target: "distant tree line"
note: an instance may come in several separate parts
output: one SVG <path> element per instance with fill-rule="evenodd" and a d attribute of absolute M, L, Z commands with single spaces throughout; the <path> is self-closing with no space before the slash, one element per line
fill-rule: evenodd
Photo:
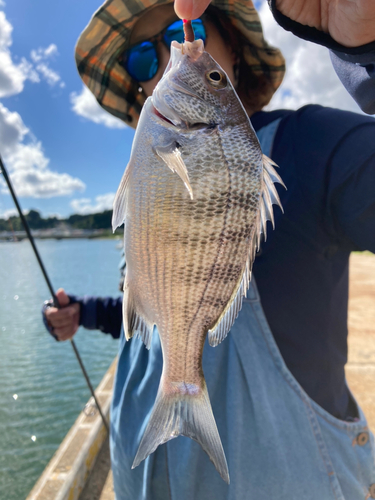
<path fill-rule="evenodd" d="M 43 218 L 37 210 L 30 210 L 28 214 L 25 217 L 31 229 L 47 229 L 54 228 L 64 223 L 73 228 L 80 229 L 110 229 L 111 227 L 112 210 L 109 210 L 99 213 L 84 215 L 74 214 L 65 219 L 60 219 L 53 217 Z M 5 220 L 0 218 L 0 231 L 19 231 L 24 229 L 20 217 L 16 216 L 12 216 Z"/>

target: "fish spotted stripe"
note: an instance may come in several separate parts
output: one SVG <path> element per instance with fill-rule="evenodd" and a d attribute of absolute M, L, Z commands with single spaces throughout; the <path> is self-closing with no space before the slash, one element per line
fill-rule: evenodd
<path fill-rule="evenodd" d="M 81 35 L 78 41 L 75 54 L 78 71 L 83 81 L 94 95 L 100 105 L 110 113 L 135 128 L 137 124 L 142 107 L 145 101 L 145 95 L 138 91 L 139 83 L 132 79 L 125 69 L 119 62 L 120 55 L 128 48 L 132 29 L 140 17 L 149 9 L 159 5 L 172 4 L 174 0 L 107 0 L 94 15 L 91 21 Z M 265 106 L 279 86 L 285 73 L 285 61 L 280 51 L 268 45 L 263 36 L 260 20 L 251 0 L 213 0 L 211 4 L 226 14 L 231 22 L 245 37 L 249 43 L 243 47 L 244 58 L 256 76 L 266 75 L 266 83 L 262 88 L 258 98 L 259 106 Z"/>

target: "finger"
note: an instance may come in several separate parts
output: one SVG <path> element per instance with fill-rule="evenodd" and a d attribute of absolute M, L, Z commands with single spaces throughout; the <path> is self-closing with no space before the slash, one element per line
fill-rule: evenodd
<path fill-rule="evenodd" d="M 70 326 L 71 327 L 75 327 L 76 323 L 72 317 L 64 317 L 62 318 L 54 318 L 52 319 L 48 318 L 48 322 L 54 329 L 58 328 L 62 328 Z"/>
<path fill-rule="evenodd" d="M 70 299 L 69 298 L 65 292 L 64 289 L 60 288 L 59 288 L 56 293 L 56 296 L 61 307 L 65 307 L 66 306 L 70 303 Z"/>
<path fill-rule="evenodd" d="M 73 337 L 77 330 L 76 328 L 72 328 L 71 324 L 70 326 L 62 328 L 58 328 L 54 329 L 54 333 L 60 341 L 63 341 L 71 339 Z"/>
<path fill-rule="evenodd" d="M 48 321 L 52 323 L 58 322 L 65 321 L 65 319 L 70 319 L 75 316 L 77 312 L 77 308 L 78 304 L 73 304 L 73 305 L 66 307 L 63 309 L 49 308 L 51 309 L 46 310 L 45 314 Z"/>
<path fill-rule="evenodd" d="M 174 8 L 177 16 L 183 19 L 191 20 L 199 18 L 204 12 L 210 3 L 211 0 L 175 0 Z"/>

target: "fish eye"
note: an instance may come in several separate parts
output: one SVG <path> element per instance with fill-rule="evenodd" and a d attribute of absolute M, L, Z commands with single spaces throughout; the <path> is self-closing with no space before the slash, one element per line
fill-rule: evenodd
<path fill-rule="evenodd" d="M 211 70 L 206 73 L 206 78 L 209 83 L 214 87 L 220 89 L 225 88 L 227 85 L 227 80 L 226 75 L 222 72 L 217 71 L 219 70 Z"/>

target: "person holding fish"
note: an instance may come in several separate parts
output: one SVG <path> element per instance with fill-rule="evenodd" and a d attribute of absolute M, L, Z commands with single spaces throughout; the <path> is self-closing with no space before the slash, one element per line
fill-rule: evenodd
<path fill-rule="evenodd" d="M 196 40 L 184 41 L 184 26 L 169 0 L 106 0 L 78 40 L 76 57 L 79 73 L 103 108 L 137 129 L 130 158 L 114 202 L 113 226 L 125 224 L 126 273 L 123 299 L 68 296 L 61 288 L 56 294 L 63 309 L 45 309 L 47 326 L 60 341 L 73 337 L 80 324 L 121 338 L 111 414 L 111 457 L 116 499 L 220 499 L 339 500 L 375 499 L 374 439 L 362 411 L 346 384 L 344 367 L 347 359 L 348 260 L 351 250 L 375 250 L 375 120 L 370 117 L 313 105 L 296 110 L 262 111 L 281 83 L 286 68 L 282 53 L 265 42 L 258 16 L 251 0 L 213 0 L 203 15 L 191 21 Z M 178 13 L 191 18 L 194 13 L 189 3 L 175 5 Z M 277 226 L 267 233 L 267 219 Z"/>

